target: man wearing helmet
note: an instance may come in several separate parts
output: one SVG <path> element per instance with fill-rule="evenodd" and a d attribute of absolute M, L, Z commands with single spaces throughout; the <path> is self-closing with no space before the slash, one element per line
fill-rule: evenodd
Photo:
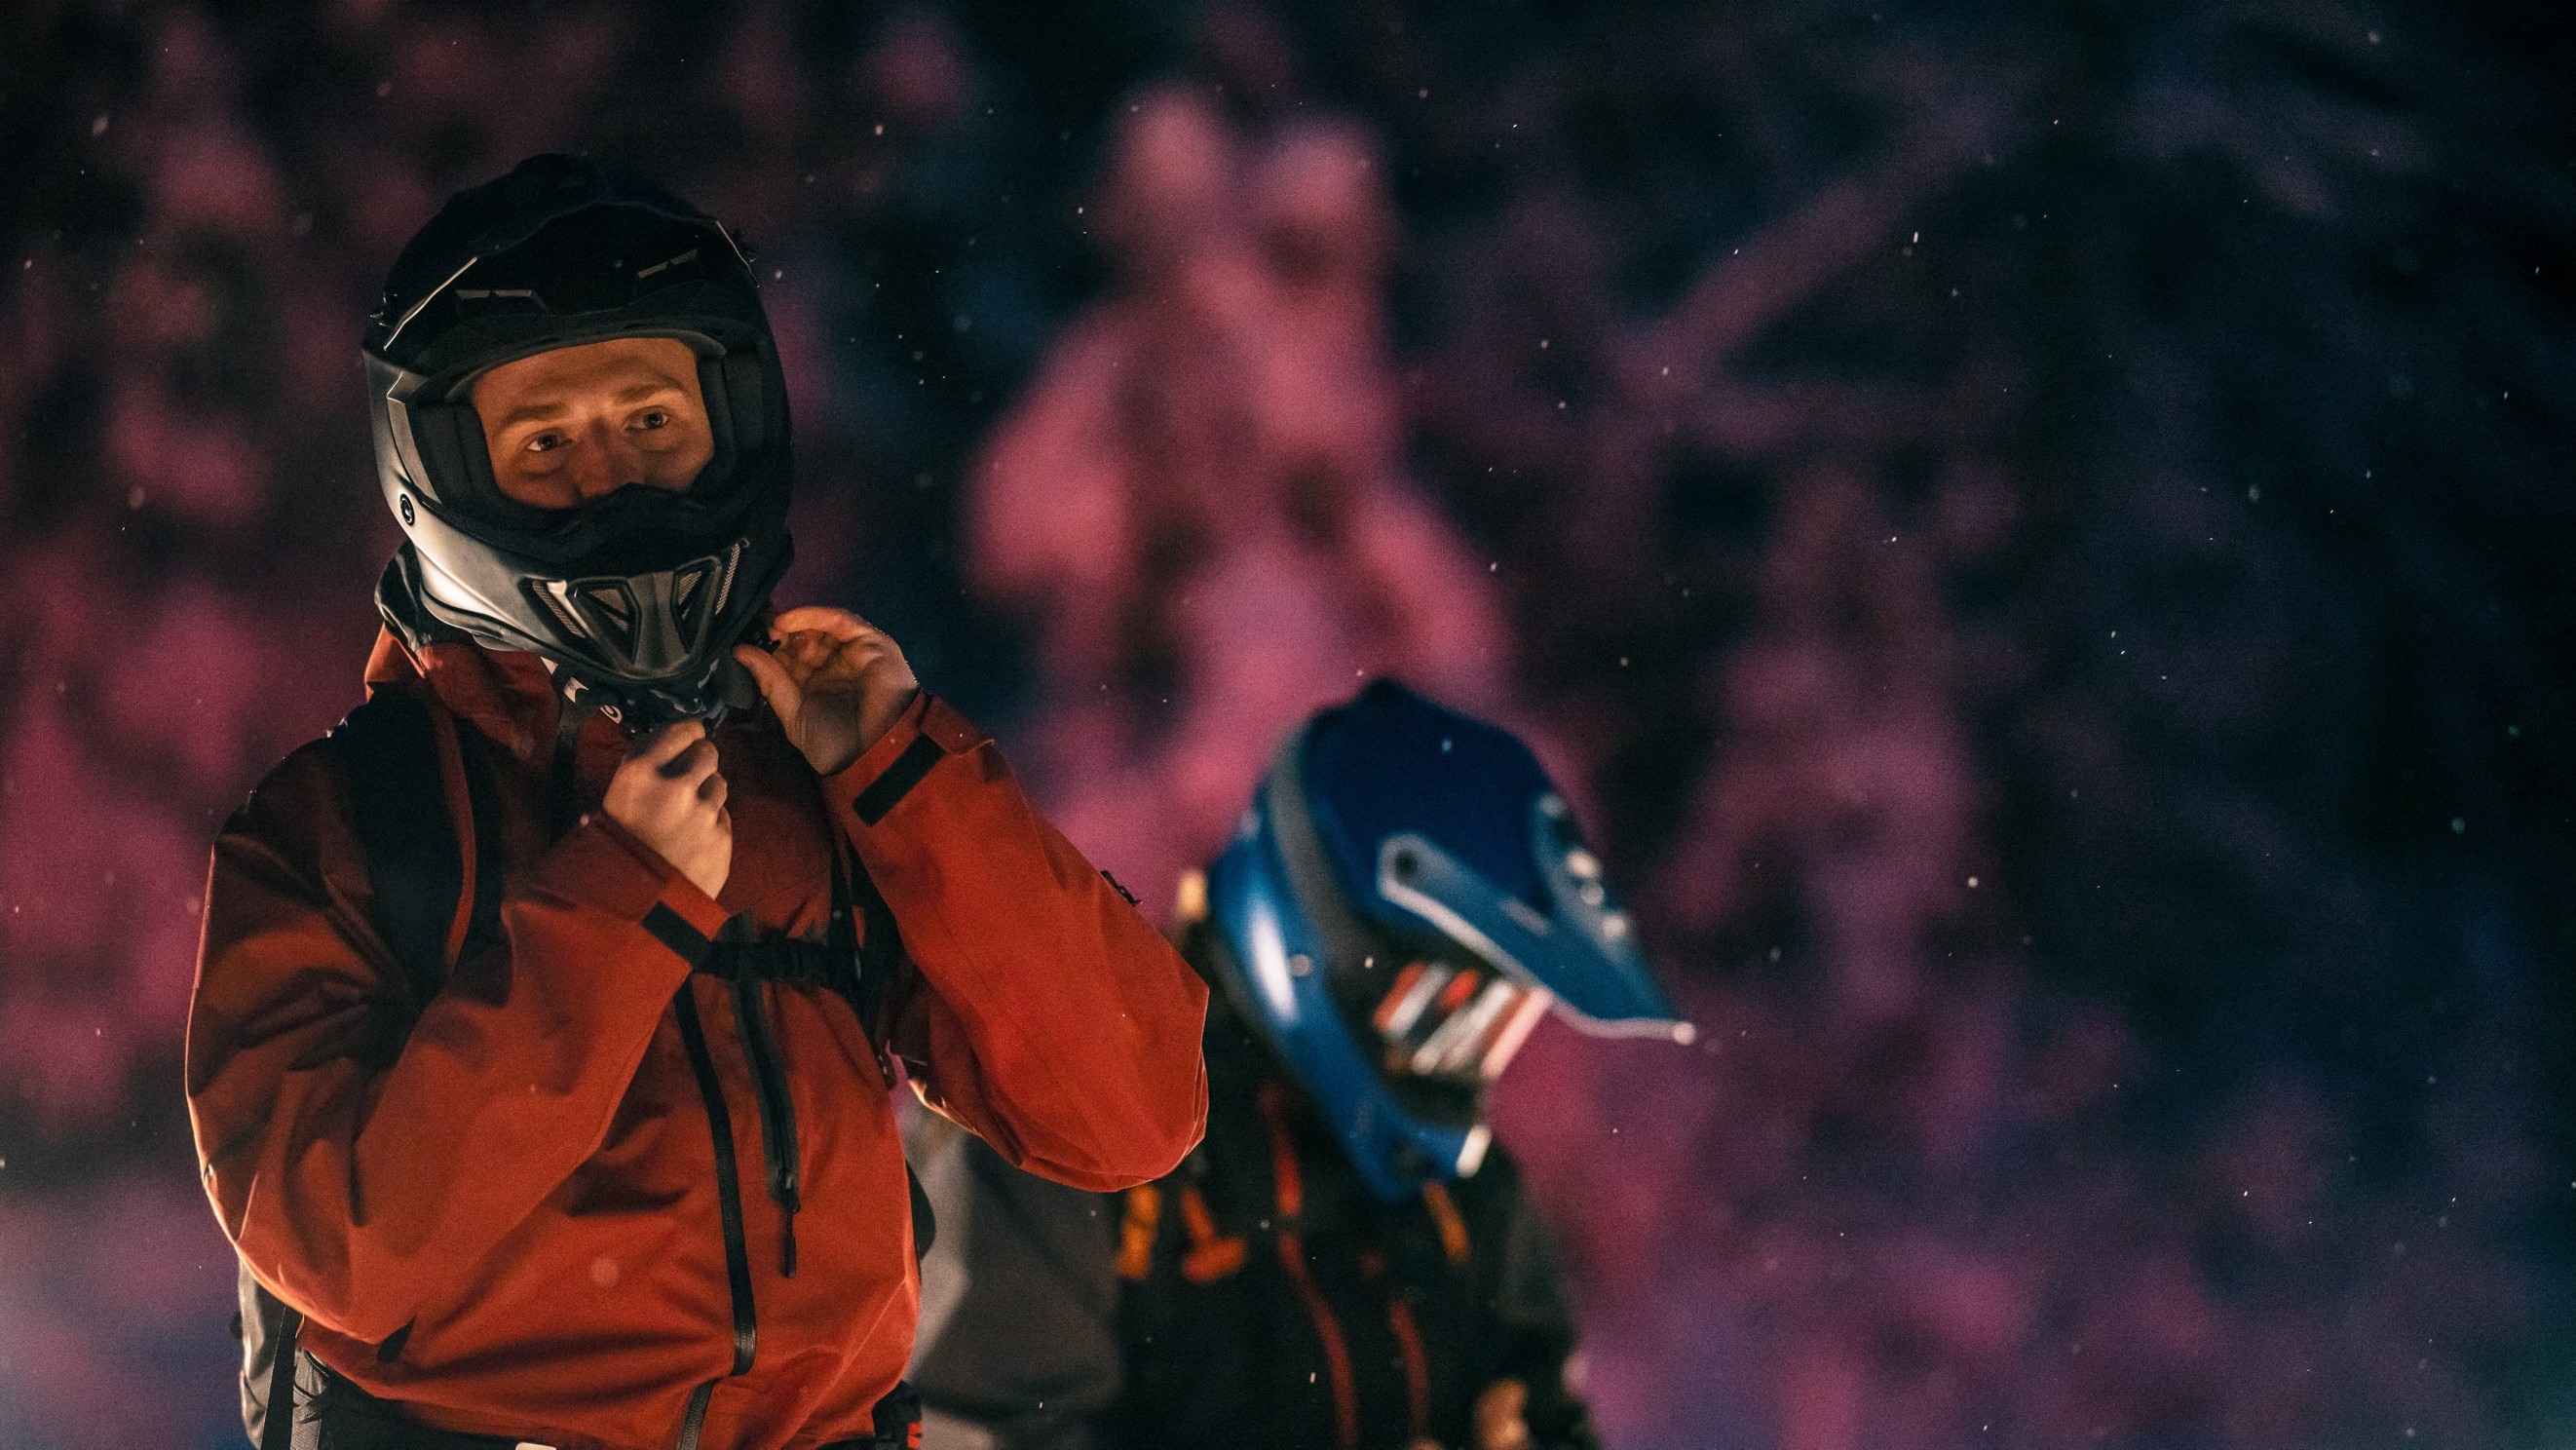
<path fill-rule="evenodd" d="M 963 1137 L 933 1130 L 922 1173 L 946 1228 L 924 1269 L 924 1318 L 912 1374 L 927 1407 L 925 1450 L 1144 1450 L 1219 1445 L 1254 1450 L 1586 1450 L 1595 1440 L 1563 1369 L 1575 1341 L 1539 1225 L 1482 1120 L 1483 1090 L 1550 1009 L 1586 1032 L 1691 1039 L 1647 973 L 1595 859 L 1530 752 L 1511 736 L 1382 680 L 1290 736 L 1222 855 L 1183 891 L 1184 952 L 1221 988 L 1206 1031 L 1212 1098 L 1207 1138 L 1172 1175 L 1106 1199 L 1028 1178 Z"/>
<path fill-rule="evenodd" d="M 452 199 L 397 259 L 365 348 L 380 482 L 407 539 L 377 590 L 385 627 L 367 671 L 369 704 L 264 780 L 217 840 L 187 1053 L 191 1115 L 208 1195 L 246 1270 L 245 1317 L 269 1335 L 292 1416 L 246 1380 L 246 1411 L 274 1445 L 403 1449 L 878 1446 L 906 1438 L 899 1386 L 917 1307 L 916 1225 L 887 1091 L 899 1057 L 921 1097 L 1015 1163 L 1065 1184 L 1107 1191 L 1163 1174 L 1199 1137 L 1207 1095 L 1198 1047 L 1206 990 L 1148 924 L 1025 800 L 988 737 L 919 687 L 891 639 L 839 609 L 769 607 L 787 557 L 788 414 L 777 358 L 747 265 L 723 227 L 670 194 L 569 157 L 541 157 Z M 416 772 L 433 807 L 387 827 L 375 770 Z M 351 743 L 389 738 L 387 720 L 417 721 L 411 755 Z M 432 920 L 428 979 L 414 966 L 418 919 Z M 442 896 L 413 867 L 426 858 L 449 872 Z"/>
<path fill-rule="evenodd" d="M 475 379 L 468 396 L 482 426 L 497 488 L 514 501 L 547 510 L 571 509 L 606 497 L 628 482 L 664 490 L 686 489 L 713 459 L 713 436 L 697 374 L 696 357 L 683 342 L 668 337 L 624 337 L 550 350 L 495 366 Z"/>

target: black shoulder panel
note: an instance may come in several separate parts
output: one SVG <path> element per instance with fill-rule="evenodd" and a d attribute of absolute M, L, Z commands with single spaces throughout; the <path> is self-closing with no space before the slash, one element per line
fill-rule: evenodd
<path fill-rule="evenodd" d="M 427 1003 L 444 980 L 446 940 L 465 877 L 460 838 L 447 816 L 439 775 L 435 736 L 427 705 L 400 689 L 381 689 L 348 715 L 328 736 L 345 766 L 356 828 L 376 898 L 375 921 L 404 970 L 416 1008 Z"/>

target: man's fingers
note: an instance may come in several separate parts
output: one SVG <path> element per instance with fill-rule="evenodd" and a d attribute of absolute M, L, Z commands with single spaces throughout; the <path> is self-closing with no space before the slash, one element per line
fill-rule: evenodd
<path fill-rule="evenodd" d="M 826 606 L 800 606 L 780 613 L 772 622 L 772 636 L 783 641 L 793 634 L 809 632 L 822 633 L 844 642 L 867 635 L 882 634 L 875 627 L 848 611 Z"/>
<path fill-rule="evenodd" d="M 840 646 L 840 641 L 831 636 L 809 631 L 786 636 L 780 643 L 773 658 L 801 682 L 810 678 Z"/>
<path fill-rule="evenodd" d="M 790 636 L 781 646 L 779 654 L 790 658 L 809 675 L 846 660 L 852 668 L 862 668 L 870 661 L 886 654 L 893 648 L 891 640 L 880 632 L 870 630 L 857 635 L 845 637 L 821 631 L 806 631 Z"/>
<path fill-rule="evenodd" d="M 891 636 L 848 611 L 822 606 L 801 606 L 774 617 L 770 630 L 777 647 L 770 657 L 802 686 L 824 672 L 863 674 L 882 660 L 901 656 Z"/>
<path fill-rule="evenodd" d="M 718 752 L 711 741 L 701 738 L 694 741 L 676 756 L 659 767 L 660 772 L 665 778 L 682 783 L 696 784 L 715 771 L 718 764 Z"/>
<path fill-rule="evenodd" d="M 722 774 L 720 753 L 702 721 L 689 719 L 651 732 L 641 739 L 610 781 L 603 803 L 604 812 L 710 896 L 721 890 L 729 874 L 731 844 L 730 819 L 725 808 L 730 789 Z"/>
<path fill-rule="evenodd" d="M 819 678 L 860 675 L 893 652 L 890 639 L 873 632 L 845 640 L 822 632 L 808 631 L 787 637 L 773 654 L 761 655 L 786 680 L 802 691 L 810 689 Z M 746 662 L 755 672 L 756 680 L 767 679 L 766 673 Z"/>
<path fill-rule="evenodd" d="M 735 657 L 753 677 L 756 684 L 775 712 L 783 719 L 792 719 L 800 696 L 800 688 L 786 667 L 769 653 L 747 644 L 735 647 Z"/>
<path fill-rule="evenodd" d="M 680 721 L 663 727 L 644 738 L 632 751 L 632 758 L 665 767 L 691 745 L 705 739 L 705 728 L 702 721 L 692 719 Z"/>

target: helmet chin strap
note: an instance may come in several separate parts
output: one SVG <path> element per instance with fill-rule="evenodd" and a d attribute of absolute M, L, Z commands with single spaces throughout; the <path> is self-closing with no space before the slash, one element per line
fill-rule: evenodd
<path fill-rule="evenodd" d="M 565 732 L 577 732 L 582 719 L 596 710 L 633 739 L 665 725 L 688 719 L 701 719 L 712 732 L 733 712 L 754 706 L 760 698 L 756 682 L 747 670 L 730 657 L 716 660 L 703 680 L 694 686 L 670 684 L 645 685 L 584 679 L 558 660 L 541 656 L 557 688 Z"/>

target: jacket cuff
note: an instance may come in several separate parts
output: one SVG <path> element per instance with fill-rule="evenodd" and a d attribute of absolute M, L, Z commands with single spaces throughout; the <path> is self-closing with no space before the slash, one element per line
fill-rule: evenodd
<path fill-rule="evenodd" d="M 990 737 L 947 704 L 924 691 L 878 742 L 847 767 L 823 781 L 824 793 L 838 816 L 853 817 L 859 827 L 876 827 L 894 812 L 921 782 L 948 757 L 967 754 L 989 742 Z"/>
<path fill-rule="evenodd" d="M 702 962 L 729 913 L 660 855 L 601 811 L 593 813 L 549 850 L 530 873 L 529 888 L 633 922 L 693 968 Z"/>

